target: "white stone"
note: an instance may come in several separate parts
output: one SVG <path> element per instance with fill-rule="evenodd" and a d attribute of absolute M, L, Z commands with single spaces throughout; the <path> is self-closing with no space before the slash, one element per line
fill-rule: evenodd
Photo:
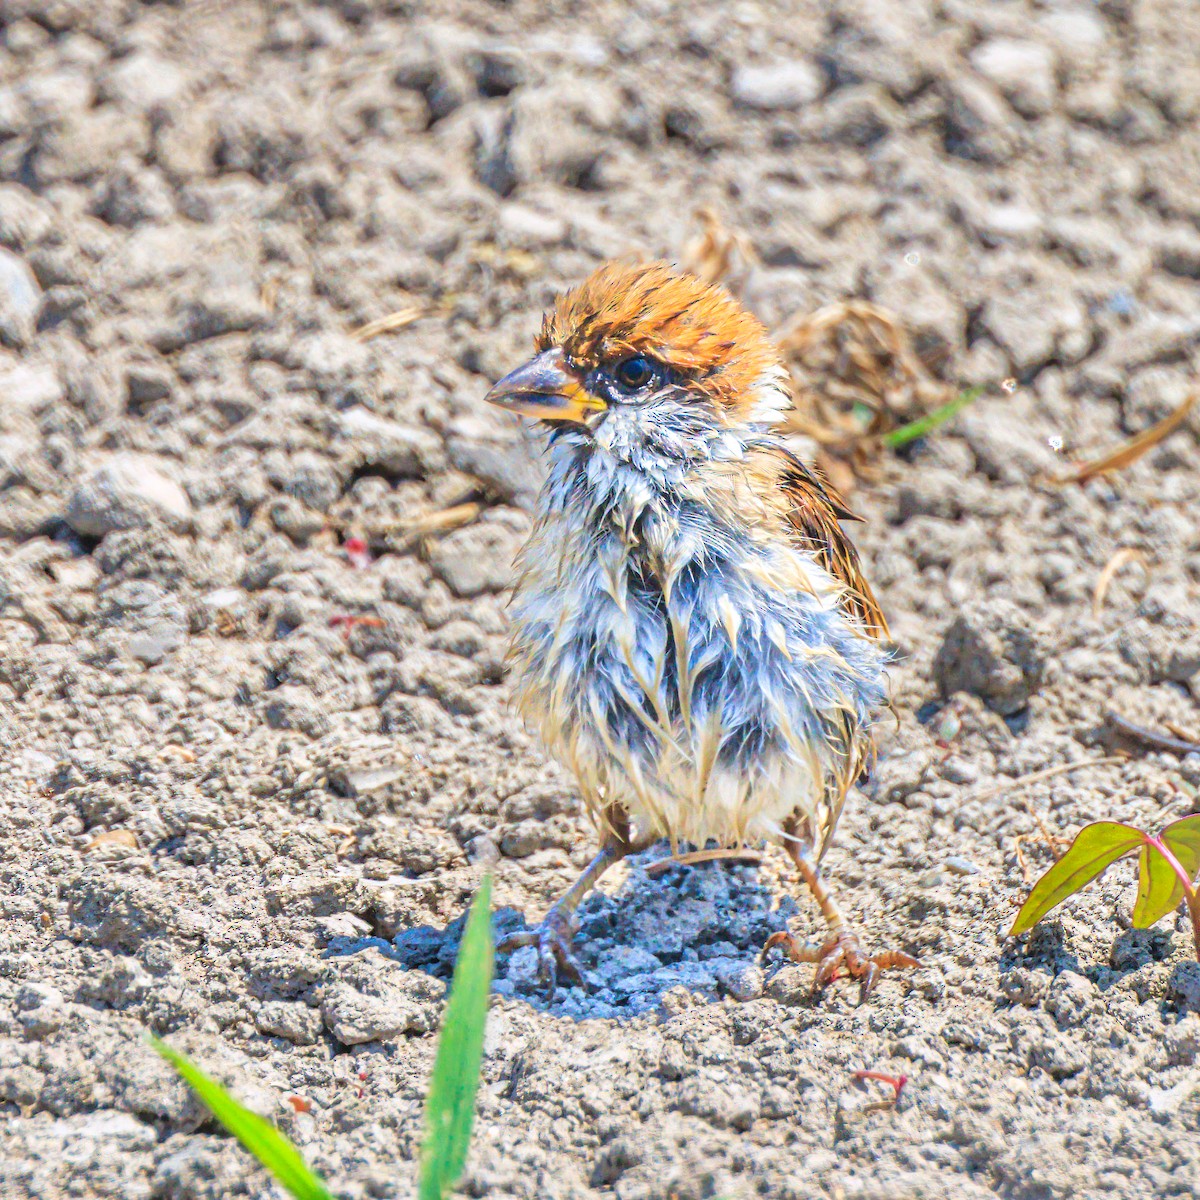
<path fill-rule="evenodd" d="M 788 60 L 768 64 L 748 65 L 734 70 L 729 89 L 735 102 L 744 107 L 767 111 L 795 109 L 814 101 L 823 93 L 825 84 L 824 76 L 817 66 L 806 60 Z"/>
<path fill-rule="evenodd" d="M 1023 39 L 993 38 L 981 44 L 971 53 L 970 60 L 976 71 L 996 86 L 1022 115 L 1032 117 L 1047 112 L 1052 106 L 1056 95 L 1055 56 L 1049 48 L 1040 43 Z"/>
<path fill-rule="evenodd" d="M 102 537 L 115 530 L 142 527 L 157 519 L 174 526 L 186 524 L 190 520 L 192 509 L 187 493 L 165 472 L 172 467 L 166 462 L 139 455 L 121 454 L 113 457 L 86 476 L 74 489 L 68 503 L 66 519 L 71 528 L 83 536 Z"/>
<path fill-rule="evenodd" d="M 16 364 L 6 369 L 0 365 L 0 408 L 9 406 L 31 412 L 41 410 L 61 401 L 64 396 L 64 389 L 54 368 L 46 363 L 25 362 Z"/>

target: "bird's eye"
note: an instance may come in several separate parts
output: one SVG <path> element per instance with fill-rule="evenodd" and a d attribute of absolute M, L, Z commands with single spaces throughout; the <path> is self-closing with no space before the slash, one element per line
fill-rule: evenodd
<path fill-rule="evenodd" d="M 616 365 L 613 371 L 613 377 L 621 389 L 630 392 L 640 391 L 655 378 L 657 373 L 654 363 L 645 356 L 638 355 L 626 359 Z"/>

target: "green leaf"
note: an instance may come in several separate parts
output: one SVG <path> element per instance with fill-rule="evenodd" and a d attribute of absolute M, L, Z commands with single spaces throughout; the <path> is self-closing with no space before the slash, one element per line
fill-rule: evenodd
<path fill-rule="evenodd" d="M 1170 824 L 1160 833 L 1160 840 L 1170 849 L 1193 883 L 1200 872 L 1200 815 L 1185 817 Z"/>
<path fill-rule="evenodd" d="M 208 1076 L 188 1058 L 152 1035 L 149 1040 L 153 1048 L 174 1067 L 221 1124 L 261 1163 L 296 1200 L 335 1200 L 320 1178 L 307 1166 L 299 1152 L 272 1124 L 239 1103 L 220 1085 Z"/>
<path fill-rule="evenodd" d="M 1084 826 L 1064 855 L 1037 881 L 1017 915 L 1008 936 L 1016 936 L 1033 927 L 1052 909 L 1096 878 L 1106 867 L 1145 844 L 1147 836 L 1132 826 L 1114 822 L 1098 822 Z"/>
<path fill-rule="evenodd" d="M 483 1041 L 493 969 L 494 950 L 491 926 L 491 877 L 486 875 L 474 901 L 459 951 L 425 1107 L 425 1129 L 420 1158 L 419 1200 L 442 1200 L 462 1175 L 471 1136 L 477 1090 L 482 1062 Z"/>
<path fill-rule="evenodd" d="M 966 390 L 945 405 L 922 417 L 888 432 L 883 435 L 883 441 L 890 449 L 897 449 L 925 435 L 950 419 L 963 409 L 975 401 L 985 390 L 981 385 Z"/>
<path fill-rule="evenodd" d="M 1148 928 L 1177 907 L 1184 894 L 1183 882 L 1171 864 L 1152 844 L 1146 844 L 1139 857 L 1139 887 L 1132 918 L 1134 927 L 1141 929 Z M 1194 881 L 1200 870 L 1200 816 L 1189 816 L 1172 823 L 1163 830 L 1158 838 L 1174 856 L 1189 879 Z"/>

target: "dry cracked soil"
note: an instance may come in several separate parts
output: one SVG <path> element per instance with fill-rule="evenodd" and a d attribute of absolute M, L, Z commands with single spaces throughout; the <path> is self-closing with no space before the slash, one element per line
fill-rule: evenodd
<path fill-rule="evenodd" d="M 897 311 L 952 381 L 987 389 L 954 423 L 879 465 L 852 498 L 869 521 L 855 533 L 899 645 L 875 778 L 851 803 L 829 861 L 844 902 L 871 940 L 920 955 L 922 969 L 888 978 L 864 1007 L 844 981 L 813 1001 L 810 969 L 758 956 L 772 930 L 816 934 L 818 919 L 784 860 L 644 871 L 661 847 L 613 875 L 584 909 L 580 945 L 590 980 L 547 1003 L 526 950 L 500 959 L 466 1196 L 641 1200 L 1200 1196 L 1200 973 L 1182 915 L 1142 933 L 1128 927 L 1133 871 L 1119 866 L 1018 944 L 1003 936 L 1028 883 L 1079 825 L 1106 816 L 1154 826 L 1193 810 L 1200 757 L 1113 742 L 1106 714 L 1200 735 L 1200 413 L 1132 466 L 1079 487 L 1053 478 L 1168 414 L 1195 384 L 1200 350 L 1200 9 L 1193 0 L 838 0 L 696 5 L 665 0 L 217 1 L 3 0 L 0 25 L 0 1194 L 13 1200 L 269 1197 L 273 1186 L 144 1045 L 146 1029 L 166 1036 L 284 1128 L 343 1198 L 412 1196 L 421 1104 L 462 916 L 486 863 L 495 859 L 499 929 L 538 915 L 590 854 L 574 790 L 507 709 L 504 595 L 539 480 L 540 456 L 508 417 L 480 404 L 489 381 L 520 361 L 550 296 L 612 255 L 679 255 L 708 205 L 757 252 L 737 287 L 768 324 L 852 297 Z M 421 318 L 369 339 L 350 333 L 405 309 Z M 908 1076 L 897 1101 L 859 1069 Z"/>

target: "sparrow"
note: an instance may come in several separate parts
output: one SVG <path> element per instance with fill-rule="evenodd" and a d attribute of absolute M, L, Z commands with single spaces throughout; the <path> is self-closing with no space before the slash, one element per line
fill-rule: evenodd
<path fill-rule="evenodd" d="M 788 371 L 762 324 L 721 287 L 657 263 L 606 265 L 559 298 L 544 318 L 532 359 L 493 385 L 485 400 L 541 424 L 548 447 L 548 468 L 510 602 L 513 681 L 517 708 L 553 757 L 571 772 L 600 835 L 599 852 L 538 926 L 509 935 L 497 949 L 534 945 L 553 996 L 558 971 L 584 982 L 571 942 L 576 908 L 606 869 L 656 839 L 733 847 L 770 840 L 783 844 L 821 910 L 829 935 L 814 943 L 780 931 L 767 940 L 797 961 L 815 963 L 814 993 L 842 972 L 858 980 L 864 1000 L 883 969 L 919 965 L 899 950 L 868 954 L 840 911 L 821 866 L 849 790 L 870 760 L 872 723 L 887 702 L 887 624 L 840 522 L 857 520 L 833 488 L 787 448 L 775 430 L 793 404 Z"/>

